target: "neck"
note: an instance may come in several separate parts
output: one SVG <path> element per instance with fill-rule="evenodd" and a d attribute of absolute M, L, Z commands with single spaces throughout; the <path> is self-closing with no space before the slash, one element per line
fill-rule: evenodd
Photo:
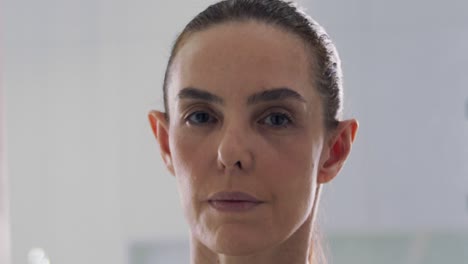
<path fill-rule="evenodd" d="M 308 259 L 310 252 L 312 237 L 312 229 L 313 223 L 312 214 L 310 214 L 303 224 L 289 237 L 284 241 L 270 248 L 268 248 L 250 255 L 236 256 L 231 256 L 215 252 L 210 249 L 203 244 L 191 233 L 191 243 L 190 247 L 191 251 L 191 264 L 273 264 L 287 263 L 292 264 L 310 264 Z"/>

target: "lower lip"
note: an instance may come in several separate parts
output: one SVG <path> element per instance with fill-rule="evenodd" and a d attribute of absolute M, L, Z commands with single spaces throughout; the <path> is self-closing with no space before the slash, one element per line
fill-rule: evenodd
<path fill-rule="evenodd" d="M 251 210 L 261 204 L 260 202 L 237 201 L 221 201 L 217 200 L 219 201 L 209 201 L 209 203 L 214 209 L 225 212 L 243 212 Z"/>

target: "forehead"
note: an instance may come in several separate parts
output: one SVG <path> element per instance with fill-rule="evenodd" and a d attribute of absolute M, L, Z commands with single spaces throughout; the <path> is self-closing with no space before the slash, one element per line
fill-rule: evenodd
<path fill-rule="evenodd" d="M 287 87 L 297 91 L 306 98 L 313 98 L 315 90 L 312 86 L 312 75 L 310 67 L 310 61 L 311 57 L 303 41 L 297 36 L 278 27 L 254 21 L 246 22 L 233 22 L 217 25 L 189 36 L 176 55 L 171 70 L 172 74 L 168 92 L 170 97 L 174 96 L 178 90 L 188 86 L 210 91 L 223 97 L 236 98 L 240 96 L 245 96 L 260 91 L 278 87 Z"/>

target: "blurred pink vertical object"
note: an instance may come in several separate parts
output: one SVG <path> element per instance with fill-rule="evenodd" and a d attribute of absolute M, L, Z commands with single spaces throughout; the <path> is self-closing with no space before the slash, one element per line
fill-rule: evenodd
<path fill-rule="evenodd" d="M 7 170 L 6 157 L 6 141 L 5 112 L 6 108 L 5 103 L 6 102 L 3 91 L 1 74 L 2 72 L 2 50 L 0 45 L 0 264 L 10 264 L 10 238 L 9 225 L 8 188 Z"/>

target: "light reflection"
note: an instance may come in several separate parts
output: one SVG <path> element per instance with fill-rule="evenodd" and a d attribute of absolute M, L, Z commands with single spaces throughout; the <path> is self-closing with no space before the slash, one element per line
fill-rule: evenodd
<path fill-rule="evenodd" d="M 50 264 L 50 260 L 47 257 L 45 251 L 41 248 L 33 248 L 29 251 L 28 256 L 28 264 Z"/>

